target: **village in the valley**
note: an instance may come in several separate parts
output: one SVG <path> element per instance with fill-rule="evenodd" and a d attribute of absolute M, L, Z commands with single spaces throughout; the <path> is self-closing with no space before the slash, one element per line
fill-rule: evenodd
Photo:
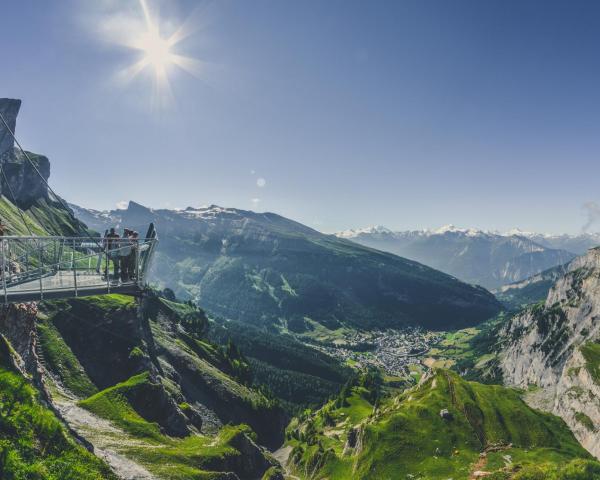
<path fill-rule="evenodd" d="M 329 343 L 312 345 L 317 349 L 356 367 L 376 367 L 382 369 L 386 374 L 403 376 L 409 374 L 409 365 L 419 364 L 422 357 L 444 336 L 442 334 L 417 328 L 408 327 L 401 330 L 380 330 L 369 332 L 354 332 L 346 334 L 342 340 Z"/>

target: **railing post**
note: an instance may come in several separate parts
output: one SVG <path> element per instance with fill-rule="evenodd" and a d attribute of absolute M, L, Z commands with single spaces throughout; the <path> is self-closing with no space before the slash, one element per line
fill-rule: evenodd
<path fill-rule="evenodd" d="M 11 269 L 11 265 L 10 242 L 6 242 L 6 251 L 5 255 L 8 261 L 8 273 L 9 275 L 8 280 L 11 281 L 12 279 Z"/>
<path fill-rule="evenodd" d="M 74 288 L 75 292 L 75 297 L 79 296 L 78 295 L 77 282 L 77 270 L 75 262 L 73 264 Z M 75 244 L 76 240 L 74 238 L 72 247 L 73 251 L 73 256 L 75 252 Z"/>
<path fill-rule="evenodd" d="M 0 243 L 2 251 L 2 279 L 3 283 L 4 299 L 5 304 L 9 303 L 8 302 L 7 296 L 6 275 L 6 258 L 4 245 L 5 245 L 6 240 L 1 240 Z"/>
<path fill-rule="evenodd" d="M 136 282 L 139 288 L 140 284 L 141 286 L 140 271 L 140 244 L 138 239 L 137 243 L 134 243 L 134 247 L 136 248 L 135 252 L 136 264 Z"/>
<path fill-rule="evenodd" d="M 39 266 L 39 277 L 40 295 L 40 299 L 43 300 L 43 255 L 42 246 L 40 241 L 38 241 Z"/>
<path fill-rule="evenodd" d="M 110 274 L 109 269 L 110 271 L 108 248 L 108 243 L 109 242 L 105 241 L 105 251 L 106 265 L 105 269 L 107 286 L 107 293 L 110 293 Z"/>

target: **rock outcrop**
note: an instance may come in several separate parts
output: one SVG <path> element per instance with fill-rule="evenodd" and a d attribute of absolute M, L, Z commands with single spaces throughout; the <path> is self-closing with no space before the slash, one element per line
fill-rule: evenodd
<path fill-rule="evenodd" d="M 16 125 L 16 119 L 20 109 L 21 101 L 16 99 L 0 98 L 0 113 L 10 128 L 14 133 Z M 3 122 L 0 120 L 0 155 L 7 151 L 13 150 L 14 142 L 13 138 L 7 130 Z"/>
<path fill-rule="evenodd" d="M 544 389 L 545 395 L 531 396 L 536 399 L 544 396 L 545 402 L 536 406 L 545 407 L 565 420 L 583 446 L 600 459 L 600 438 L 597 433 L 600 426 L 600 384 L 593 374 L 596 365 L 593 355 L 584 353 L 597 351 L 600 335 L 600 249 L 596 248 L 571 262 L 565 275 L 558 279 L 550 291 L 545 302 L 535 306 L 512 318 L 500 333 L 504 345 L 500 354 L 500 365 L 505 383 L 525 388 L 533 384 Z"/>
<path fill-rule="evenodd" d="M 0 179 L 0 193 L 11 200 L 14 196 L 17 206 L 25 210 L 29 208 L 37 201 L 50 199 L 47 185 L 39 176 L 35 169 L 23 154 L 14 144 L 13 136 L 7 131 L 4 123 L 0 121 L 0 162 L 6 176 L 7 183 L 2 175 Z M 0 112 L 8 124 L 10 129 L 15 132 L 18 113 L 22 101 L 14 99 L 0 99 Z M 47 157 L 27 152 L 30 158 L 46 182 L 50 175 L 50 163 Z"/>

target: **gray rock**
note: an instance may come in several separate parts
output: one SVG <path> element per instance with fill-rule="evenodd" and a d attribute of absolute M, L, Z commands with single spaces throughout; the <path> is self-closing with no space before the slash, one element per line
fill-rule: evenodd
<path fill-rule="evenodd" d="M 559 278 L 551 289 L 544 304 L 534 308 L 530 308 L 513 317 L 499 333 L 504 345 L 499 357 L 502 376 L 506 384 L 526 389 L 532 384 L 541 388 L 540 392 L 532 392 L 525 398 L 533 407 L 549 411 L 563 418 L 581 444 L 592 454 L 600 459 L 600 437 L 597 433 L 600 423 L 600 410 L 598 406 L 600 387 L 591 376 L 580 348 L 588 342 L 599 342 L 600 335 L 600 249 L 596 248 L 570 262 L 565 274 Z M 581 413 L 588 417 L 593 429 L 579 420 Z"/>
<path fill-rule="evenodd" d="M 0 178 L 0 193 L 12 201 L 14 196 L 14 201 L 21 209 L 28 209 L 35 201 L 50 200 L 49 192 L 46 183 L 50 175 L 50 163 L 47 157 L 28 152 L 29 157 L 35 166 L 34 168 L 23 153 L 15 146 L 13 138 L 4 125 L 0 120 L 0 162 L 9 185 L 2 176 Z M 16 122 L 21 103 L 18 99 L 0 99 L 0 112 L 8 124 L 10 129 L 14 132 L 16 128 Z M 38 175 L 38 170 L 43 178 Z"/>
<path fill-rule="evenodd" d="M 452 412 L 451 414 L 448 410 L 449 409 L 444 409 L 440 410 L 440 417 L 446 420 L 452 420 L 453 418 Z"/>
<path fill-rule="evenodd" d="M 0 98 L 0 113 L 8 124 L 10 129 L 14 132 L 16 127 L 16 120 L 21 104 L 21 100 L 16 99 Z M 14 144 L 13 138 L 6 129 L 3 122 L 0 119 L 0 155 L 7 151 L 12 151 Z"/>

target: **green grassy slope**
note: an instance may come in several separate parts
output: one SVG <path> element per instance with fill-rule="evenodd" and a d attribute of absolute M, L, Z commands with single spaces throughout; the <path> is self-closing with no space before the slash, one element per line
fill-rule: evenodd
<path fill-rule="evenodd" d="M 80 402 L 80 406 L 113 423 L 138 440 L 122 448 L 121 453 L 135 459 L 153 473 L 164 479 L 180 480 L 197 479 L 217 479 L 223 476 L 222 471 L 226 471 L 230 468 L 237 469 L 243 464 L 243 454 L 240 449 L 243 434 L 254 435 L 249 427 L 242 425 L 224 427 L 215 438 L 199 435 L 189 435 L 182 438 L 176 438 L 163 434 L 158 424 L 144 418 L 136 409 L 137 401 L 132 401 L 136 396 L 145 395 L 148 388 L 154 388 L 146 372 L 102 391 Z"/>
<path fill-rule="evenodd" d="M 209 322 L 202 311 L 192 304 L 173 302 L 150 292 L 140 304 L 130 296 L 110 295 L 46 302 L 40 305 L 38 332 L 47 367 L 63 389 L 79 398 L 77 405 L 108 421 L 118 429 L 120 441 L 109 446 L 163 479 L 226 479 L 224 472 L 233 471 L 241 478 L 260 475 L 272 465 L 251 439 L 267 445 L 282 438 L 285 416 L 276 403 L 250 385 L 249 366 L 234 344 L 216 345 L 205 337 Z M 93 430 L 90 436 L 110 443 L 114 432 Z"/>
<path fill-rule="evenodd" d="M 0 478 L 7 480 L 107 480 L 116 478 L 104 463 L 75 442 L 68 434 L 52 412 L 40 404 L 36 390 L 18 373 L 11 371 L 6 364 L 0 366 Z M 3 349 L 8 348 L 4 343 Z"/>
<path fill-rule="evenodd" d="M 26 236 L 30 235 L 30 229 L 33 234 L 42 236 L 47 235 L 79 236 L 88 231 L 86 226 L 74 217 L 71 211 L 67 211 L 58 203 L 53 203 L 43 199 L 36 202 L 26 210 L 21 212 L 23 216 L 19 214 L 19 207 L 15 206 L 9 199 L 4 196 L 0 196 L 0 218 L 6 229 L 5 234 L 8 235 Z"/>
<path fill-rule="evenodd" d="M 589 460 L 590 456 L 577 442 L 562 420 L 554 416 L 533 410 L 522 401 L 518 392 L 504 387 L 465 381 L 454 373 L 446 370 L 436 370 L 425 382 L 392 400 L 384 401 L 374 413 L 372 406 L 355 387 L 346 407 L 336 408 L 331 404 L 298 424 L 292 424 L 288 434 L 288 444 L 294 447 L 291 456 L 295 473 L 302 478 L 327 479 L 331 480 L 348 478 L 373 480 L 405 477 L 410 474 L 423 479 L 469 479 L 474 469 L 498 473 L 498 478 L 512 478 L 523 466 L 538 465 L 549 471 L 573 459 Z M 355 435 L 354 448 L 343 450 L 350 435 Z M 452 418 L 441 418 L 440 411 L 447 408 Z"/>
<path fill-rule="evenodd" d="M 600 385 L 600 343 L 588 342 L 580 347 L 580 350 L 585 359 L 586 363 L 586 368 L 592 377 L 594 382 Z"/>

